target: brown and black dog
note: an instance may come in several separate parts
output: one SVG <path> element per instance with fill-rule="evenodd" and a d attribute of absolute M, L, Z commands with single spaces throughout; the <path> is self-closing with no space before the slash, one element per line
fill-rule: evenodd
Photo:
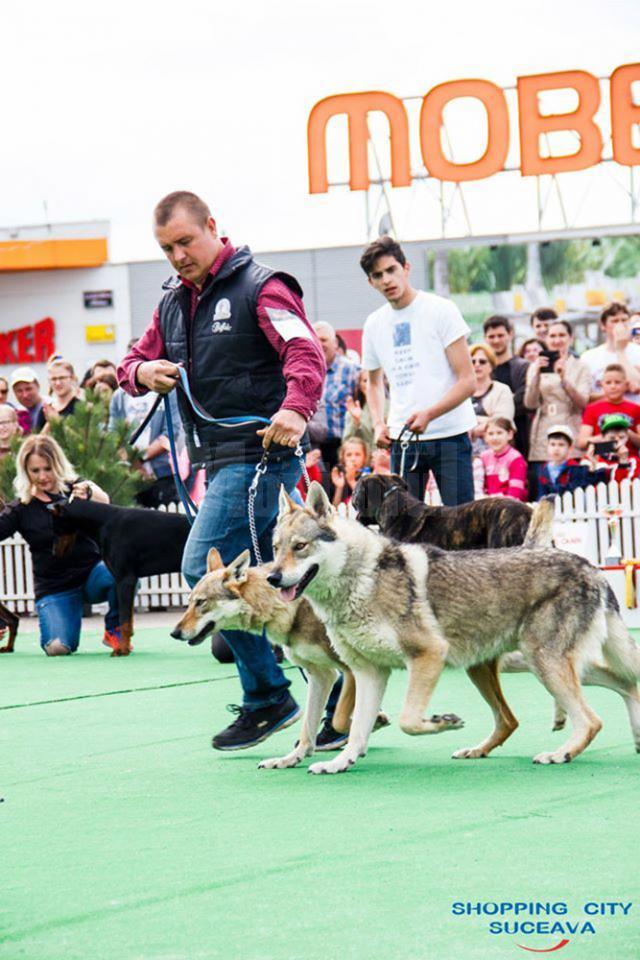
<path fill-rule="evenodd" d="M 6 644 L 0 648 L 0 654 L 5 653 L 10 653 L 14 651 L 15 641 L 19 625 L 19 616 L 7 608 L 4 604 L 0 603 L 0 627 L 4 627 L 8 628 L 8 638 Z"/>
<path fill-rule="evenodd" d="M 457 506 L 429 506 L 421 502 L 410 493 L 404 480 L 398 475 L 371 474 L 363 476 L 358 480 L 351 502 L 362 525 L 377 525 L 383 535 L 403 543 L 431 544 L 445 550 L 463 550 L 517 546 L 522 544 L 528 531 L 533 510 L 531 506 L 507 497 L 490 497 Z"/>

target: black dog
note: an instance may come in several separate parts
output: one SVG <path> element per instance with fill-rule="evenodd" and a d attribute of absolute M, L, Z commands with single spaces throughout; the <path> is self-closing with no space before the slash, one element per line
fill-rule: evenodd
<path fill-rule="evenodd" d="M 9 634 L 7 642 L 4 646 L 0 648 L 0 654 L 13 652 L 19 624 L 19 617 L 7 608 L 4 604 L 0 603 L 0 624 L 8 627 Z"/>
<path fill-rule="evenodd" d="M 125 656 L 130 653 L 133 630 L 133 608 L 136 583 L 140 577 L 179 572 L 185 545 L 190 529 L 187 519 L 183 515 L 141 508 L 127 508 L 75 498 L 70 501 L 59 501 L 51 506 L 52 512 L 62 520 L 57 552 L 63 556 L 73 535 L 69 530 L 81 530 L 98 544 L 103 560 L 116 581 L 121 631 L 120 647 L 112 652 L 111 656 Z"/>
<path fill-rule="evenodd" d="M 500 548 L 521 545 L 525 539 L 533 509 L 528 505 L 507 497 L 490 497 L 453 507 L 445 506 L 429 506 L 421 502 L 410 493 L 404 480 L 396 475 L 370 474 L 358 479 L 351 501 L 360 522 L 366 525 L 377 524 L 383 535 L 404 543 L 420 543 L 434 545 L 446 550 L 464 550 L 484 548 Z"/>

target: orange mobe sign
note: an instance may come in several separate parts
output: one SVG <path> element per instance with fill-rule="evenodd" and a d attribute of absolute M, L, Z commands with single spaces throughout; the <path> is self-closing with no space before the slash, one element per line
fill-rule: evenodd
<path fill-rule="evenodd" d="M 423 98 L 419 132 L 422 157 L 428 173 L 437 179 L 455 182 L 484 179 L 504 169 L 510 141 L 509 114 L 504 90 L 487 80 L 470 79 L 446 82 L 435 87 Z M 599 79 L 586 71 L 571 70 L 517 78 L 517 91 L 519 122 L 520 168 L 522 176 L 560 173 L 581 170 L 598 164 L 602 158 L 603 138 L 595 117 L 602 101 Z M 402 100 L 384 91 L 333 95 L 313 106 L 308 124 L 309 189 L 311 193 L 328 192 L 326 126 L 333 116 L 346 114 L 348 118 L 350 185 L 351 190 L 366 190 L 370 183 L 367 146 L 368 138 L 367 115 L 375 110 L 384 113 L 389 121 L 391 152 L 391 182 L 393 186 L 408 186 L 411 182 L 409 129 L 407 114 Z M 470 163 L 456 163 L 447 158 L 442 148 L 441 133 L 443 111 L 448 103 L 462 97 L 475 98 L 483 104 L 487 115 L 488 141 L 483 155 Z M 618 67 L 610 78 L 610 111 L 614 161 L 627 166 L 640 165 L 640 150 L 632 141 L 632 127 L 640 123 L 640 105 L 633 100 L 632 83 L 640 80 L 640 63 Z M 540 137 L 555 131 L 574 131 L 579 137 L 579 147 L 574 153 L 559 156 L 540 156 Z M 539 95 L 547 90 L 574 90 L 579 100 L 574 111 L 547 115 L 540 110 Z"/>

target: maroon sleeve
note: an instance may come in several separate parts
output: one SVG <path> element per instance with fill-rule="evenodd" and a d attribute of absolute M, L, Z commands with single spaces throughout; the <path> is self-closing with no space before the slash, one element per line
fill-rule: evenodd
<path fill-rule="evenodd" d="M 153 318 L 137 342 L 121 362 L 117 369 L 117 378 L 120 385 L 127 393 L 133 396 L 141 395 L 149 392 L 147 388 L 139 386 L 136 381 L 136 371 L 142 362 L 162 359 L 166 358 L 165 347 L 159 325 L 159 311 L 156 307 Z"/>
<path fill-rule="evenodd" d="M 265 283 L 258 297 L 257 312 L 259 326 L 271 345 L 276 350 L 283 365 L 283 372 L 287 386 L 287 392 L 281 408 L 297 411 L 307 420 L 315 413 L 321 397 L 326 371 L 325 359 L 318 339 L 305 314 L 302 298 L 296 294 L 279 278 L 273 277 Z"/>
<path fill-rule="evenodd" d="M 509 480 L 508 484 L 507 495 L 521 501 L 526 502 L 527 498 L 527 466 L 526 462 L 522 456 L 517 456 L 509 465 Z"/>

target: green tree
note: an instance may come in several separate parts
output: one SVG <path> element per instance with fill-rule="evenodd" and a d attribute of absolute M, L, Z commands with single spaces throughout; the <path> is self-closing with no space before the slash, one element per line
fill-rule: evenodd
<path fill-rule="evenodd" d="M 526 272 L 526 248 L 524 244 L 492 246 L 489 251 L 489 262 L 494 281 L 493 291 L 510 291 L 515 285 L 524 283 Z"/>
<path fill-rule="evenodd" d="M 602 263 L 602 252 L 600 246 L 594 246 L 590 240 L 560 240 L 541 244 L 540 253 L 542 275 L 545 286 L 548 290 L 557 284 L 568 283 L 579 283 L 584 280 L 586 271 L 600 267 Z"/>
<path fill-rule="evenodd" d="M 489 249 L 485 247 L 470 247 L 451 250 L 448 256 L 449 278 L 450 290 L 452 294 L 488 291 L 493 290 L 495 281 L 491 267 Z"/>
<path fill-rule="evenodd" d="M 640 237 L 634 236 L 625 237 L 607 238 L 602 242 L 605 266 L 604 272 L 608 276 L 614 278 L 620 278 L 637 277 L 640 273 Z"/>

